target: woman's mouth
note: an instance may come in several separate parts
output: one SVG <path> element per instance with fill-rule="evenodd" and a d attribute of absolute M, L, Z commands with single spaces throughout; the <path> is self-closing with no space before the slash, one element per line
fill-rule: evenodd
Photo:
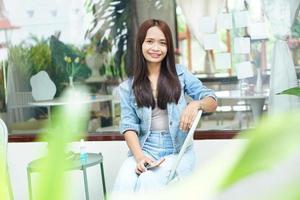
<path fill-rule="evenodd" d="M 162 55 L 161 54 L 153 53 L 149 53 L 149 55 L 153 58 L 158 58 Z"/>

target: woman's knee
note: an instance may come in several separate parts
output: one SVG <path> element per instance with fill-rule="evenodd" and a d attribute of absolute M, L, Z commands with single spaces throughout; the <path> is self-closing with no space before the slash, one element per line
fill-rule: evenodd
<path fill-rule="evenodd" d="M 156 191 L 162 189 L 164 186 L 165 185 L 163 180 L 161 180 L 161 177 L 160 177 L 154 172 L 150 170 L 147 171 L 141 174 L 138 178 L 136 187 L 135 191 L 138 192 Z"/>
<path fill-rule="evenodd" d="M 136 163 L 133 157 L 128 157 L 123 163 L 120 168 L 119 171 L 119 172 L 123 173 L 127 173 L 133 171 L 135 171 L 136 165 Z"/>
<path fill-rule="evenodd" d="M 148 181 L 153 179 L 154 178 L 154 174 L 151 170 L 147 170 L 147 171 L 140 174 L 138 178 L 140 182 L 141 181 Z"/>
<path fill-rule="evenodd" d="M 136 166 L 134 158 L 130 157 L 128 157 L 123 163 L 119 170 L 118 174 L 115 181 L 114 188 L 113 192 L 118 192 L 133 191 L 138 177 L 136 173 L 135 172 L 135 168 Z"/>

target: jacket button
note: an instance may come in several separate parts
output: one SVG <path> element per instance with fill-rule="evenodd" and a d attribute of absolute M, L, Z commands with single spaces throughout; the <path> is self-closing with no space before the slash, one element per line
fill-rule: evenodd
<path fill-rule="evenodd" d="M 170 123 L 170 127 L 172 124 L 172 120 Z"/>

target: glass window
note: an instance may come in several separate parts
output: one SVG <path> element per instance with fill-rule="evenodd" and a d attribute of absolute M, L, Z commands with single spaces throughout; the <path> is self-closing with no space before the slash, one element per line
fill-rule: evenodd
<path fill-rule="evenodd" d="M 237 130 L 251 128 L 259 116 L 266 113 L 269 105 L 268 98 L 269 85 L 273 48 L 276 40 L 271 25 L 264 12 L 264 6 L 273 5 L 271 1 L 264 5 L 259 1 L 230 0 L 214 14 L 232 14 L 232 28 L 228 30 L 216 28 L 214 32 L 219 39 L 219 49 L 208 50 L 204 48 L 203 41 L 199 43 L 199 37 L 196 33 L 181 1 L 176 1 L 178 5 L 171 1 L 152 0 L 148 1 L 116 1 L 101 0 L 97 1 L 89 0 L 55 0 L 51 1 L 31 0 L 24 1 L 16 0 L 4 0 L 0 6 L 0 67 L 0 113 L 8 125 L 11 134 L 18 133 L 39 133 L 49 121 L 49 116 L 64 90 L 69 87 L 84 85 L 89 88 L 91 111 L 88 131 L 101 133 L 109 131 L 118 131 L 118 125 L 120 117 L 120 107 L 116 87 L 132 73 L 135 34 L 138 26 L 143 20 L 151 17 L 163 19 L 170 24 L 175 40 L 176 62 L 183 64 L 202 81 L 204 85 L 215 90 L 220 95 L 218 100 L 219 106 L 215 113 L 205 115 L 199 128 L 213 130 L 233 129 Z M 299 77 L 300 49 L 300 16 L 298 8 L 292 24 L 289 37 L 285 38 L 292 53 L 294 63 Z M 234 16 L 246 10 L 249 21 L 259 27 L 251 29 L 249 24 L 244 27 L 238 27 L 238 20 Z M 264 100 L 255 114 L 251 99 L 252 95 L 261 95 Z M 249 39 L 249 47 L 247 51 L 247 40 L 241 47 L 245 53 L 237 53 L 236 47 L 237 43 L 236 38 Z M 45 71 L 48 77 L 44 87 L 36 87 L 42 84 L 31 85 L 30 81 L 33 76 L 39 81 L 45 80 L 44 75 L 40 71 Z M 253 30 L 267 31 L 265 37 L 259 37 L 255 39 Z M 35 103 L 47 99 L 48 103 L 41 104 Z M 52 82 L 57 90 L 53 93 Z M 129 4 L 135 2 L 135 7 Z M 223 65 L 229 60 L 229 65 Z"/>

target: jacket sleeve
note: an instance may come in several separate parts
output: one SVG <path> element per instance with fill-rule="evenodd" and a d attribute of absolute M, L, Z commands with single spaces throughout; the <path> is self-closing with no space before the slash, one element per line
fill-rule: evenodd
<path fill-rule="evenodd" d="M 138 135 L 140 131 L 139 119 L 137 116 L 135 109 L 130 102 L 131 94 L 131 90 L 130 86 L 129 81 L 127 81 L 119 85 L 118 92 L 119 90 L 120 104 L 121 116 L 119 128 L 121 134 L 123 134 L 127 131 L 130 130 L 135 131 Z"/>
<path fill-rule="evenodd" d="M 217 100 L 217 98 L 213 90 L 208 88 L 202 84 L 202 82 L 195 76 L 184 67 L 183 66 L 184 70 L 184 74 L 183 72 L 185 87 L 184 85 L 185 93 L 191 97 L 195 100 L 199 100 L 204 98 L 205 97 L 211 97 Z"/>

